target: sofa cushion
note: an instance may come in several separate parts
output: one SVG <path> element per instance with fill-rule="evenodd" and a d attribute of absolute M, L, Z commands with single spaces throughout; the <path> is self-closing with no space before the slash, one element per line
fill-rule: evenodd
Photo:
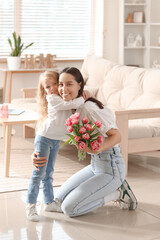
<path fill-rule="evenodd" d="M 144 73 L 144 69 L 140 68 L 131 67 L 119 65 L 115 65 L 109 72 L 106 76 L 104 80 L 103 89 L 102 87 L 102 92 L 105 98 L 105 105 L 106 103 L 108 107 L 110 107 L 114 110 L 124 110 L 129 109 L 129 107 L 135 100 L 135 99 L 143 93 L 143 90 L 141 84 L 141 80 L 143 77 Z"/>

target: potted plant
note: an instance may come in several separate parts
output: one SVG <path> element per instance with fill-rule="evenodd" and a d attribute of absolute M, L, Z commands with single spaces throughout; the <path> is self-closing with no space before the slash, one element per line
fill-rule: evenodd
<path fill-rule="evenodd" d="M 25 47 L 24 48 L 24 43 L 21 42 L 21 37 L 19 36 L 17 37 L 15 32 L 12 33 L 12 34 L 14 42 L 13 45 L 11 40 L 12 39 L 8 38 L 8 42 L 11 48 L 11 53 L 7 60 L 9 70 L 10 69 L 15 70 L 20 68 L 20 64 L 21 62 L 20 57 L 23 51 L 34 44 L 33 42 L 28 45 Z"/>

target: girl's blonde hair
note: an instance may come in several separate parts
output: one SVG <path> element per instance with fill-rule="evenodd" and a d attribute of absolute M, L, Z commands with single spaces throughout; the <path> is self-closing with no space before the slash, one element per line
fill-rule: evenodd
<path fill-rule="evenodd" d="M 58 84 L 59 77 L 59 73 L 55 71 L 46 71 L 44 72 L 40 75 L 40 76 L 39 80 L 37 96 L 38 104 L 38 109 L 39 119 L 37 128 L 38 127 L 39 127 L 44 121 L 47 117 L 47 110 L 48 104 L 46 98 L 46 93 L 44 87 L 44 83 L 45 79 L 51 79 L 55 80 L 55 78 Z"/>

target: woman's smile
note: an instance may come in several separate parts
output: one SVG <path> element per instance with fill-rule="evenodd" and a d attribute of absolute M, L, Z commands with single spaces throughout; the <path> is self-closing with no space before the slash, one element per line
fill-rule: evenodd
<path fill-rule="evenodd" d="M 75 78 L 70 74 L 68 73 L 63 73 L 60 75 L 59 82 L 59 90 L 58 88 L 60 96 L 66 101 L 69 101 L 74 99 L 77 98 L 80 88 L 80 84 L 76 82 Z"/>

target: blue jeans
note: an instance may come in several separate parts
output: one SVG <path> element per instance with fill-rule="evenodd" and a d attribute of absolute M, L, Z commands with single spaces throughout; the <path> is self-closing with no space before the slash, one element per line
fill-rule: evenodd
<path fill-rule="evenodd" d="M 125 178 L 125 165 L 122 157 L 120 151 L 120 147 L 114 147 L 101 153 L 95 155 L 91 155 L 91 164 L 89 165 L 72 176 L 60 187 L 55 197 L 59 199 L 62 204 L 61 207 L 63 212 L 67 215 L 72 217 L 82 215 L 86 213 L 90 212 L 104 205 L 104 197 L 109 195 L 117 190 L 122 184 Z"/>
<path fill-rule="evenodd" d="M 35 142 L 35 151 L 39 152 L 40 153 L 39 157 L 45 157 L 47 158 L 47 162 L 45 166 L 39 168 L 40 170 L 41 171 L 37 171 L 35 168 L 33 171 L 29 185 L 26 202 L 32 204 L 36 203 L 39 191 L 40 183 L 42 179 L 42 184 L 44 203 L 47 204 L 53 202 L 54 198 L 53 188 L 52 184 L 53 180 L 52 176 L 54 171 L 54 167 L 59 148 L 59 140 L 48 139 L 48 138 L 38 135 L 36 135 Z"/>

